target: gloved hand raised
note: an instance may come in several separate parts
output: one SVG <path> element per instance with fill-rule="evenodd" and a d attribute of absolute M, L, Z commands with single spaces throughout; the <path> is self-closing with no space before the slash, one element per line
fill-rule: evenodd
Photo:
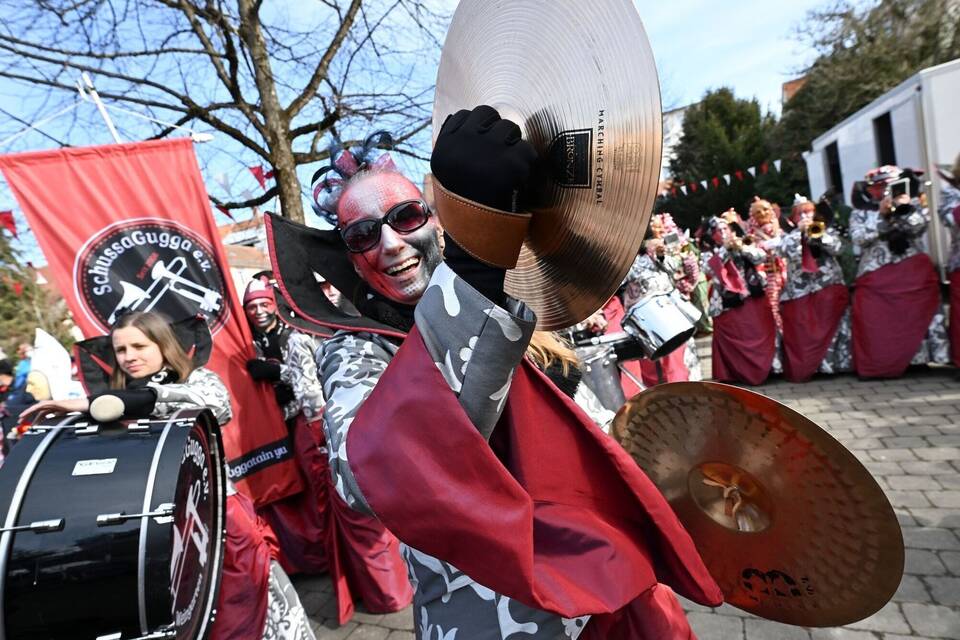
<path fill-rule="evenodd" d="M 483 263 L 505 269 L 514 267 L 530 221 L 530 214 L 518 212 L 518 196 L 532 172 L 538 155 L 532 145 L 522 139 L 520 129 L 515 123 L 501 118 L 496 110 L 483 104 L 470 111 L 462 110 L 447 118 L 438 135 L 431 158 L 431 168 L 435 179 L 434 192 L 439 217 L 448 235 L 469 255 Z"/>

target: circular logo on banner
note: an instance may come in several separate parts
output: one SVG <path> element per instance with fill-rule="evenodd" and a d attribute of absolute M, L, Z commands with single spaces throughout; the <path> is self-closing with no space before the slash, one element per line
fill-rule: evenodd
<path fill-rule="evenodd" d="M 212 333 L 216 333 L 226 322 L 228 311 L 224 278 L 210 246 L 197 234 L 170 221 L 149 218 L 123 221 L 105 228 L 89 239 L 79 251 L 74 268 L 74 281 L 76 292 L 90 320 L 106 332 L 123 311 L 155 311 L 174 321 L 197 315 L 206 316 Z"/>

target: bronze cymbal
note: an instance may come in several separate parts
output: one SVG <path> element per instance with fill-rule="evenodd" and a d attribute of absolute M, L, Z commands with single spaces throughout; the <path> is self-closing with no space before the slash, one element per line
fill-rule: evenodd
<path fill-rule="evenodd" d="M 522 196 L 534 216 L 518 265 L 507 273 L 506 291 L 535 309 L 540 329 L 557 329 L 578 323 L 600 308 L 618 288 L 636 256 L 652 210 L 659 179 L 662 133 L 659 88 L 654 59 L 640 18 L 632 0 L 606 0 L 600 3 L 545 0 L 460 0 L 442 49 L 433 115 L 434 138 L 447 115 L 487 103 L 518 124 L 540 154 L 542 167 Z"/>
<path fill-rule="evenodd" d="M 690 382 L 655 386 L 635 396 L 617 413 L 612 433 L 663 493 L 690 534 L 728 603 L 764 618 L 802 626 L 837 626 L 851 623 L 873 614 L 889 601 L 901 583 L 904 561 L 903 537 L 895 513 L 877 482 L 851 453 L 810 419 L 769 398 L 740 388 L 716 383 Z"/>

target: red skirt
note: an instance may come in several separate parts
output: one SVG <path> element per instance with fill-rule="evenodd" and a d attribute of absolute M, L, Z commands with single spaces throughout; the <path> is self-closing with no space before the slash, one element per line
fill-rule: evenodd
<path fill-rule="evenodd" d="M 768 377 L 774 360 L 776 348 L 776 327 L 769 300 L 765 295 L 746 299 L 742 306 L 727 310 L 714 318 L 714 330 L 712 344 L 712 375 L 716 381 L 746 382 L 751 385 L 761 385 Z"/>
<path fill-rule="evenodd" d="M 950 303 L 949 333 L 952 353 L 952 361 L 955 366 L 960 367 L 960 270 L 955 270 L 950 275 L 949 299 Z"/>
<path fill-rule="evenodd" d="M 816 373 L 828 350 L 841 322 L 849 301 L 849 293 L 847 287 L 841 283 L 823 288 L 815 293 L 781 303 L 781 315 L 783 322 L 783 355 L 784 375 L 790 382 L 802 382 L 808 380 Z"/>
<path fill-rule="evenodd" d="M 940 304 L 939 282 L 931 260 L 926 254 L 919 254 L 894 264 L 887 265 L 863 275 L 856 280 L 853 303 L 852 320 L 854 369 L 859 376 L 871 378 L 891 378 L 901 376 L 906 370 L 927 334 L 929 326 Z"/>
<path fill-rule="evenodd" d="M 279 550 L 277 542 L 268 524 L 257 515 L 251 500 L 242 494 L 237 493 L 227 497 L 224 561 L 217 607 L 218 612 L 210 632 L 209 640 L 245 640 L 262 637 L 267 611 L 271 560 L 276 557 Z"/>
<path fill-rule="evenodd" d="M 322 428 L 319 422 L 314 425 L 309 424 L 303 414 L 299 414 L 293 424 L 292 437 L 296 462 L 303 479 L 304 491 L 260 507 L 257 513 L 269 522 L 279 541 L 281 552 L 279 562 L 286 573 L 320 574 L 326 572 L 328 567 L 327 538 L 328 482 L 322 480 L 330 475 L 328 461 L 318 446 L 314 431 Z"/>

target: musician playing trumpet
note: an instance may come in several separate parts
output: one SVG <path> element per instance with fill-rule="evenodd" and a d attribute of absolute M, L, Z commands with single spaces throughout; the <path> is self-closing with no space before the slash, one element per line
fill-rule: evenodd
<path fill-rule="evenodd" d="M 709 311 L 714 321 L 712 352 L 713 378 L 720 381 L 732 381 L 758 385 L 765 381 L 770 372 L 779 369 L 777 354 L 777 330 L 769 300 L 766 295 L 764 274 L 758 267 L 766 261 L 766 253 L 758 246 L 745 241 L 742 227 L 736 222 L 727 222 L 737 218 L 735 212 L 731 216 L 726 213 L 705 221 L 698 232 L 701 245 L 701 268 L 710 280 L 711 288 Z"/>
<path fill-rule="evenodd" d="M 960 153 L 956 158 L 951 171 L 941 173 L 941 182 L 942 186 L 939 204 L 939 213 L 942 223 L 950 231 L 951 239 L 951 252 L 947 267 L 949 282 L 950 318 L 949 325 L 952 348 L 952 361 L 955 366 L 960 366 Z"/>
<path fill-rule="evenodd" d="M 784 235 L 775 252 L 787 263 L 787 277 L 780 295 L 780 308 L 783 325 L 782 341 L 784 376 L 791 381 L 805 381 L 817 373 L 835 373 L 852 370 L 852 363 L 849 294 L 837 257 L 842 245 L 840 237 L 832 227 L 833 213 L 826 200 L 817 205 L 797 193 L 791 209 L 791 219 L 796 228 Z"/>
<path fill-rule="evenodd" d="M 855 183 L 851 199 L 855 209 L 850 218 L 851 238 L 860 255 L 853 307 L 853 352 L 856 372 L 863 377 L 896 377 L 902 375 L 910 364 L 947 363 L 949 358 L 949 348 L 937 274 L 927 251 L 926 232 L 930 220 L 928 209 L 920 202 L 920 181 L 915 172 L 890 165 L 870 170 L 863 181 Z"/>

